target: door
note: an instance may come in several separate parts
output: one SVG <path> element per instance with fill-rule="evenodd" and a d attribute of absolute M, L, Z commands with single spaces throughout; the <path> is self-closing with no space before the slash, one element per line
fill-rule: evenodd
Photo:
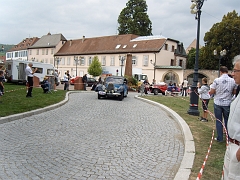
<path fill-rule="evenodd" d="M 23 63 L 19 63 L 18 70 L 18 81 L 25 82 L 26 81 L 26 77 L 25 70 L 27 65 Z"/>

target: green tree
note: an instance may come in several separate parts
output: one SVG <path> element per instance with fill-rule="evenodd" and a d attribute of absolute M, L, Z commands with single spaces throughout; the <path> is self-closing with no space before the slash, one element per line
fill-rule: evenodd
<path fill-rule="evenodd" d="M 134 34 L 142 36 L 145 36 L 152 35 L 152 22 L 151 22 L 147 13 L 147 5 L 145 0 L 129 0 L 125 7 L 121 12 L 118 18 L 118 22 L 119 26 L 118 28 L 119 34 Z"/>
<path fill-rule="evenodd" d="M 221 64 L 227 66 L 230 70 L 232 67 L 232 60 L 235 56 L 239 54 L 240 44 L 240 17 L 236 11 L 234 10 L 233 12 L 229 12 L 228 14 L 223 16 L 222 21 L 213 25 L 209 32 L 206 33 L 204 39 L 206 45 L 204 49 L 204 54 L 203 52 L 201 58 L 204 62 L 201 64 L 207 69 L 218 69 L 219 52 L 222 50 L 226 49 L 227 53 L 222 59 Z M 218 57 L 214 57 L 213 52 L 216 49 L 218 52 Z"/>
<path fill-rule="evenodd" d="M 102 74 L 102 67 L 100 62 L 99 61 L 98 56 L 94 56 L 93 60 L 91 64 L 88 69 L 88 74 L 89 74 L 95 77 L 96 76 L 98 76 Z"/>
<path fill-rule="evenodd" d="M 187 56 L 187 61 L 186 68 L 189 69 L 194 69 L 195 62 L 196 50 L 195 48 L 191 48 L 191 50 L 189 50 L 189 52 Z"/>

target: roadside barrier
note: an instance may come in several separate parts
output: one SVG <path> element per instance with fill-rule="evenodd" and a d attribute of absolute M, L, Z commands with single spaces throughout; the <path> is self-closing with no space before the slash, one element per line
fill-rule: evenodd
<path fill-rule="evenodd" d="M 215 121 L 216 120 L 220 122 L 222 124 L 226 138 L 226 146 L 228 146 L 228 135 L 227 130 L 223 122 L 216 118 L 214 114 L 215 113 L 213 113 L 207 109 L 208 112 L 210 116 L 213 123 L 213 128 L 212 135 L 209 147 L 203 163 L 201 168 L 196 179 L 196 180 L 200 180 L 202 176 L 203 172 L 204 169 L 210 153 L 212 145 L 214 138 L 215 127 L 216 127 L 214 123 Z M 195 92 L 199 97 L 199 95 L 195 90 Z M 180 99 L 183 99 L 185 101 L 187 100 L 183 98 Z M 202 110 L 203 110 L 202 107 L 203 106 L 200 106 Z M 200 100 L 202 99 L 200 98 L 199 98 Z M 202 102 L 206 103 L 203 101 L 202 101 Z"/>
<path fill-rule="evenodd" d="M 208 150 L 208 151 L 205 158 L 199 173 L 198 174 L 197 179 L 195 180 L 200 180 L 200 179 L 202 176 L 202 174 L 206 164 L 206 162 L 208 159 L 212 145 L 214 137 L 214 131 L 213 129 L 212 136 Z"/>
<path fill-rule="evenodd" d="M 7 93 L 16 91 L 26 89 L 26 86 L 25 88 L 21 88 L 12 90 L 4 91 L 4 93 Z"/>

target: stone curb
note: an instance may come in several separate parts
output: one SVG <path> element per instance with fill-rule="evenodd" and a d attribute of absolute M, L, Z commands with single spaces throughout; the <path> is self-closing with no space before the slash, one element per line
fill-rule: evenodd
<path fill-rule="evenodd" d="M 195 154 L 195 147 L 193 137 L 190 129 L 186 122 L 174 111 L 166 106 L 150 100 L 139 97 L 139 95 L 136 95 L 135 98 L 149 103 L 159 107 L 167 111 L 172 114 L 176 121 L 179 125 L 180 126 L 183 133 L 184 138 L 184 142 L 185 148 L 183 158 L 180 166 L 178 171 L 175 176 L 174 180 L 188 180 L 191 173 L 191 170 L 194 162 Z"/>
<path fill-rule="evenodd" d="M 62 101 L 58 103 L 42 108 L 26 112 L 12 115 L 4 117 L 0 117 L 0 124 L 1 124 L 17 120 L 22 118 L 27 117 L 38 114 L 54 109 L 63 105 L 68 102 L 69 99 L 68 98 L 70 93 L 92 93 L 92 90 L 91 92 L 89 91 L 68 91 L 66 94 L 65 99 Z"/>

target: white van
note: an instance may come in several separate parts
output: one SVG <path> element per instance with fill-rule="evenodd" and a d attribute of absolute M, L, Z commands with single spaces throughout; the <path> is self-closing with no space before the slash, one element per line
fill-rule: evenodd
<path fill-rule="evenodd" d="M 41 82 L 42 82 L 45 76 L 48 75 L 53 75 L 54 73 L 54 66 L 51 64 L 44 63 L 38 62 L 27 61 L 17 60 L 8 60 L 5 62 L 5 66 L 7 71 L 6 77 L 5 78 L 9 81 L 7 82 L 20 83 L 26 83 L 27 78 L 25 72 L 25 70 L 29 62 L 30 63 L 31 62 L 33 65 L 32 69 L 33 68 L 37 68 L 37 70 L 34 74 L 34 76 L 38 77 L 40 81 Z"/>

